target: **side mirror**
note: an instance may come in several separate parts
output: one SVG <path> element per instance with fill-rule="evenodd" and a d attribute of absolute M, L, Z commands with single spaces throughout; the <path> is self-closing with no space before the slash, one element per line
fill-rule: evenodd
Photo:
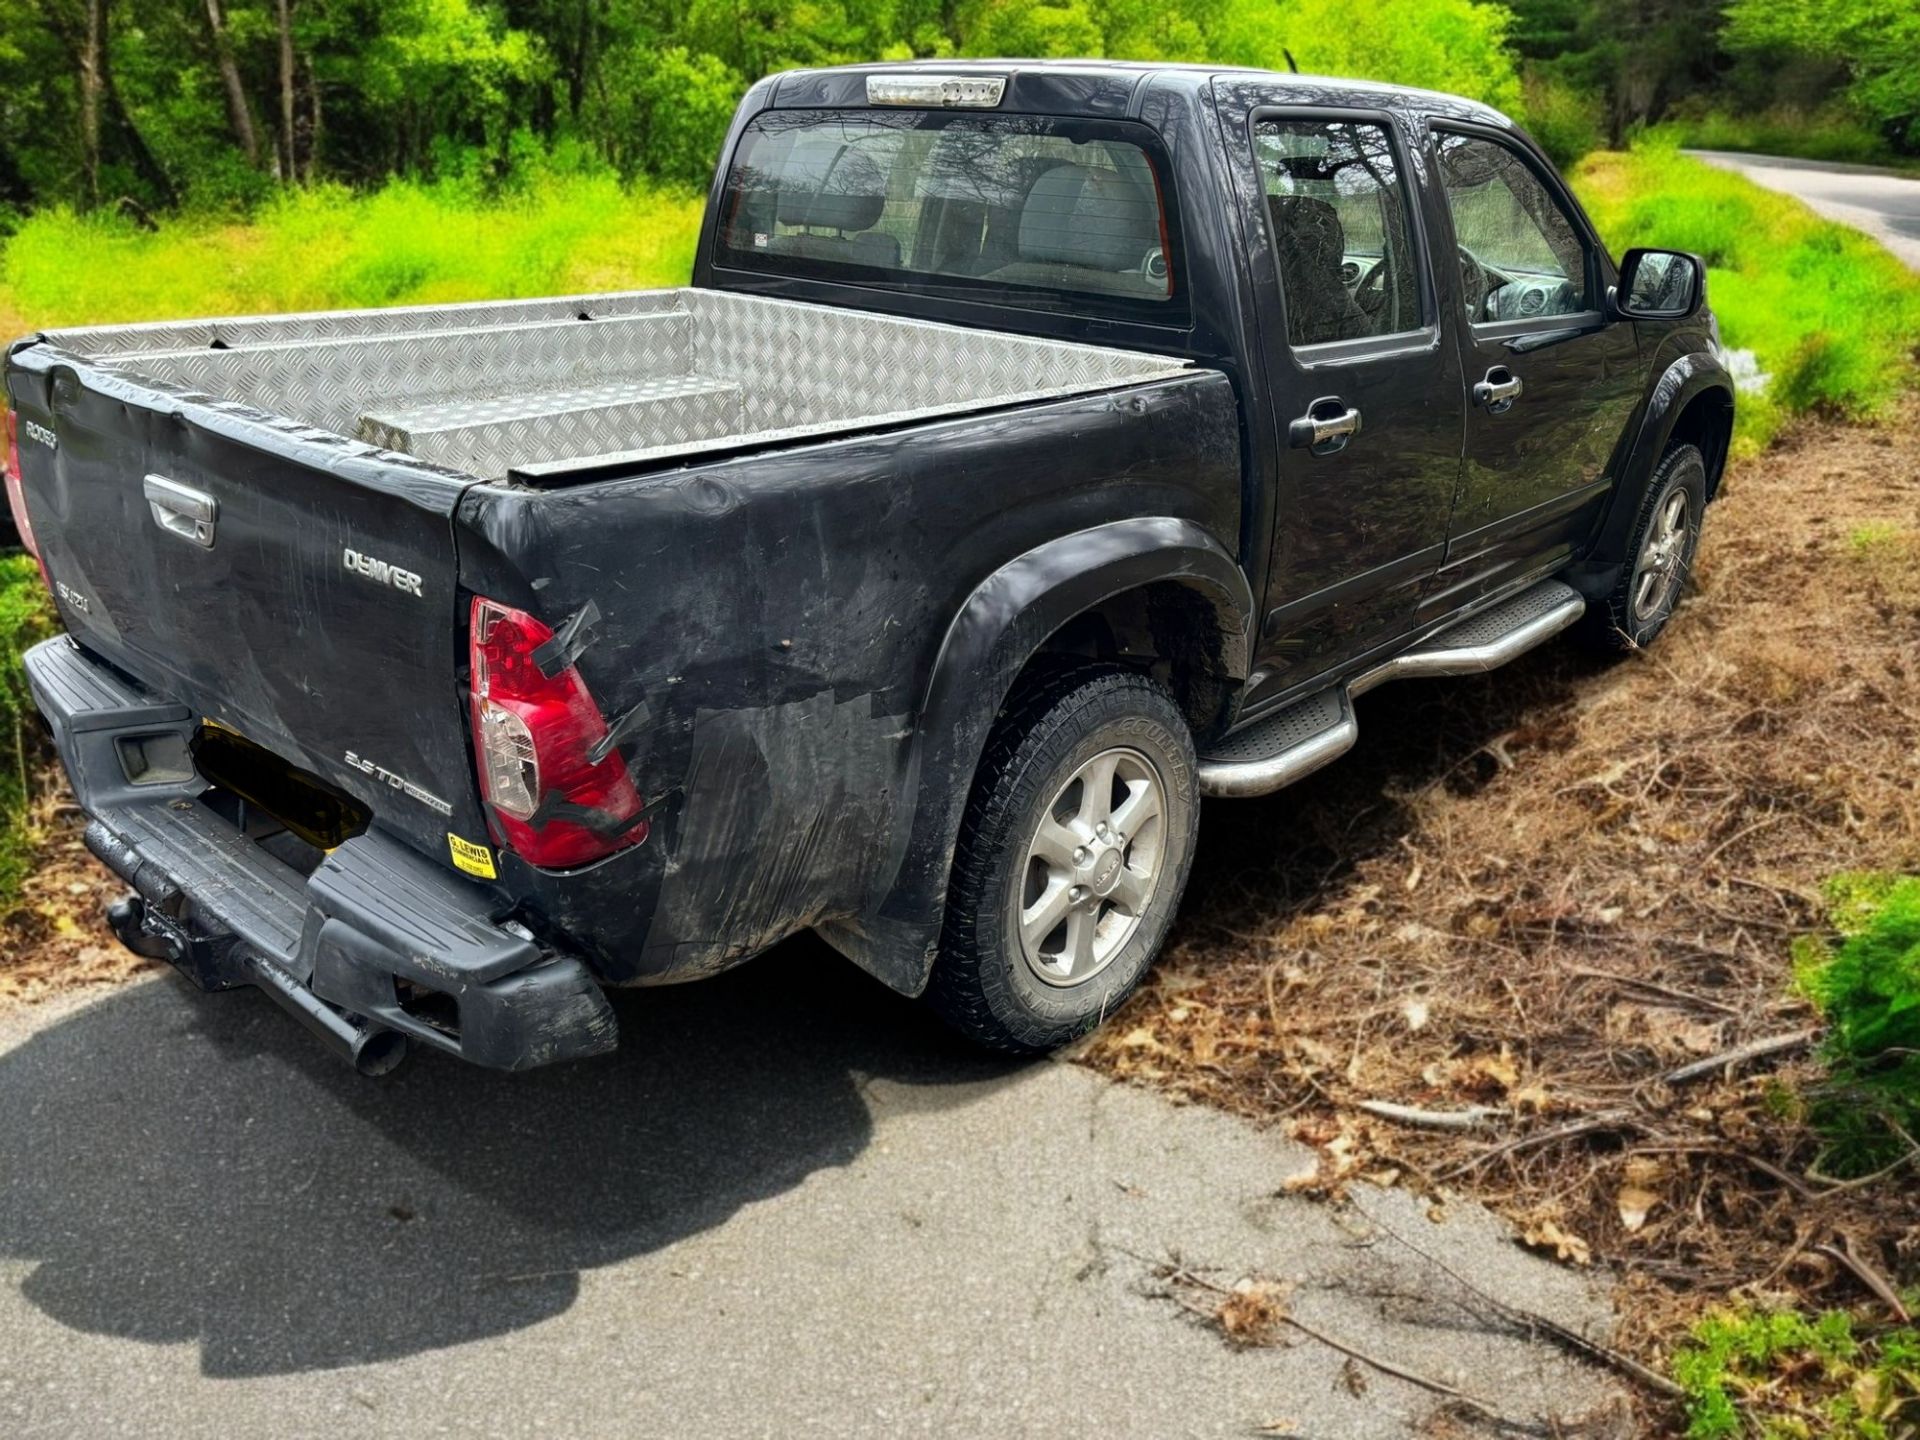
<path fill-rule="evenodd" d="M 1614 294 L 1614 308 L 1619 317 L 1636 320 L 1664 320 L 1685 319 L 1697 313 L 1705 300 L 1705 266 L 1701 258 L 1690 253 L 1658 249 L 1636 248 L 1627 251 L 1621 261 L 1618 287 Z"/>

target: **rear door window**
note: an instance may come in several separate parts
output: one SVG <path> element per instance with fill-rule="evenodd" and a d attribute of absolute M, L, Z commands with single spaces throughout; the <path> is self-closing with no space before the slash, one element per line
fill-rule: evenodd
<path fill-rule="evenodd" d="M 1384 125 L 1347 120 L 1304 118 L 1260 120 L 1254 127 L 1255 152 L 1265 198 L 1265 221 L 1273 240 L 1283 292 L 1289 343 L 1296 347 L 1403 334 L 1423 327 L 1423 305 L 1407 190 L 1390 134 Z"/>
<path fill-rule="evenodd" d="M 748 125 L 728 175 L 716 260 L 720 265 L 931 293 L 992 298 L 1040 308 L 1111 312 L 1170 324 L 1184 308 L 1164 174 L 1151 133 L 1138 126 L 1020 116 L 953 116 L 932 112 L 872 114 L 797 111 L 764 113 Z"/>

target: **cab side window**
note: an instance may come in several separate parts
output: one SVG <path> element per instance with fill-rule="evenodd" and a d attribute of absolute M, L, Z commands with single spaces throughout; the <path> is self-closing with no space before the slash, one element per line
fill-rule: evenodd
<path fill-rule="evenodd" d="M 1260 120 L 1254 128 L 1255 151 L 1265 197 L 1266 221 L 1275 249 L 1285 307 L 1289 343 L 1296 347 L 1414 332 L 1423 327 L 1422 303 L 1406 186 L 1390 136 L 1385 126 L 1351 120 Z"/>
<path fill-rule="evenodd" d="M 1585 243 L 1560 201 L 1515 149 L 1478 135 L 1436 132 L 1439 172 L 1452 217 L 1466 309 L 1476 324 L 1581 313 L 1593 308 Z"/>

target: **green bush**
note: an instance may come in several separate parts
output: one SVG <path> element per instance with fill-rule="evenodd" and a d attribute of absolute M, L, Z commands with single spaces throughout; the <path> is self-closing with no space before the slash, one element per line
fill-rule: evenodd
<path fill-rule="evenodd" d="M 1920 1118 L 1920 877 L 1869 874 L 1837 876 L 1824 887 L 1836 938 L 1806 937 L 1795 948 L 1796 980 L 1828 1023 L 1824 1052 L 1831 1075 L 1809 1098 L 1808 1118 L 1827 1143 L 1822 1167 L 1845 1176 L 1867 1173 L 1904 1155 Z"/>
<path fill-rule="evenodd" d="M 17 902 L 20 884 L 29 870 L 33 839 L 28 821 L 33 755 L 32 705 L 20 659 L 26 649 L 51 631 L 51 608 L 36 564 L 24 554 L 0 556 L 0 914 L 6 913 Z"/>
<path fill-rule="evenodd" d="M 1530 73 L 1523 82 L 1519 120 L 1559 167 L 1568 167 L 1602 145 L 1605 136 L 1601 102 L 1597 96 L 1551 76 Z"/>
<path fill-rule="evenodd" d="M 592 97 L 589 121 L 612 137 L 606 146 L 615 166 L 624 173 L 647 172 L 666 182 L 704 191 L 711 179 L 730 121 L 748 81 L 717 57 L 674 47 L 659 51 L 632 47 L 607 58 L 612 83 Z"/>
<path fill-rule="evenodd" d="M 1817 6 L 1801 0 L 1733 0 L 1726 12 L 1725 39 L 1729 49 L 1779 55 L 1786 62 L 1804 57 L 1838 63 L 1849 79 L 1848 97 L 1855 110 L 1876 120 L 1909 152 L 1920 150 L 1920 7 L 1900 0 L 1824 0 Z"/>

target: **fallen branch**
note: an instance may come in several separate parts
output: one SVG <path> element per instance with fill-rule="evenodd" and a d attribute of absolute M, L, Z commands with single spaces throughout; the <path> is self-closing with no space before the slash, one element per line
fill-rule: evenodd
<path fill-rule="evenodd" d="M 1450 1279 L 1510 1323 L 1545 1336 L 1563 1348 L 1624 1375 L 1667 1398 L 1682 1398 L 1685 1392 L 1680 1385 L 1621 1352 L 1541 1314 L 1511 1304 L 1491 1294 L 1356 1204 L 1355 1208 L 1376 1228 Z"/>
<path fill-rule="evenodd" d="M 1562 968 L 1566 973 L 1575 977 L 1598 979 L 1618 984 L 1624 987 L 1662 996 L 1683 1004 L 1728 1015 L 1738 1015 L 1737 1007 L 1664 984 L 1596 967 L 1569 965 Z"/>
<path fill-rule="evenodd" d="M 1510 1429 L 1525 1429 L 1529 1423 L 1517 1419 L 1448 1383 L 1370 1354 L 1311 1327 L 1289 1314 L 1282 1319 L 1284 1323 L 1311 1339 L 1382 1373 L 1451 1399 L 1454 1403 L 1469 1408 L 1497 1425 Z"/>
<path fill-rule="evenodd" d="M 1381 1373 L 1434 1393 L 1473 1411 L 1501 1427 L 1518 1430 L 1530 1428 L 1528 1424 L 1445 1381 L 1372 1354 L 1296 1319 L 1290 1312 L 1282 1312 L 1275 1319 L 1303 1335 Z M 1234 1292 L 1181 1266 L 1162 1267 L 1161 1276 L 1171 1286 L 1187 1286 L 1221 1296 L 1223 1304 Z M 1165 1295 L 1188 1312 L 1218 1327 L 1220 1320 L 1219 1311 L 1193 1302 L 1173 1289 Z"/>
<path fill-rule="evenodd" d="M 1480 1154 L 1451 1166 L 1440 1172 L 1439 1178 L 1446 1179 L 1482 1166 L 1502 1156 L 1590 1133 L 1626 1129 L 1645 1129 L 1644 1125 L 1627 1109 L 1611 1109 L 1579 1117 L 1548 1128 L 1500 1142 Z"/>
<path fill-rule="evenodd" d="M 1682 1066 L 1663 1075 L 1660 1080 L 1669 1085 L 1685 1083 L 1722 1069 L 1801 1047 L 1811 1042 L 1819 1034 L 1818 1027 L 1809 1027 L 1797 1031 L 1758 1039 Z"/>
<path fill-rule="evenodd" d="M 1438 1111 L 1384 1101 L 1364 1100 L 1356 1102 L 1357 1108 L 1381 1118 L 1412 1126 L 1455 1131 L 1465 1131 L 1479 1128 L 1493 1120 L 1510 1117 L 1510 1111 L 1500 1107 L 1472 1106 L 1457 1110 Z"/>
<path fill-rule="evenodd" d="M 1892 1286 L 1879 1271 L 1851 1251 L 1850 1244 L 1823 1243 L 1812 1247 L 1815 1252 L 1829 1257 L 1850 1271 L 1879 1299 L 1891 1310 L 1897 1320 L 1902 1324 L 1911 1323 L 1911 1314 Z"/>

